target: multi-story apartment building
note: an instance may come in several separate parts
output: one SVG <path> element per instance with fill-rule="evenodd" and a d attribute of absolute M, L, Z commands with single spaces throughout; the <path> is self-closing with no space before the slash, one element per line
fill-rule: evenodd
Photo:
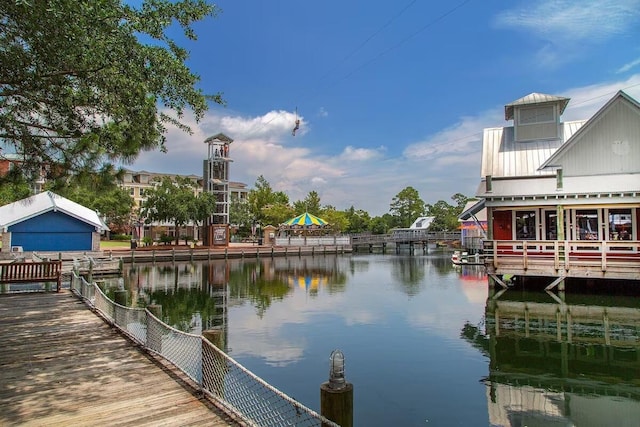
<path fill-rule="evenodd" d="M 153 187 L 161 180 L 165 177 L 169 177 L 173 179 L 177 177 L 187 178 L 194 182 L 195 189 L 198 194 L 204 191 L 203 180 L 202 176 L 192 175 L 166 174 L 162 173 L 143 171 L 137 171 L 127 170 L 120 185 L 123 189 L 127 190 L 134 201 L 136 209 L 145 199 L 145 192 Z M 246 200 L 249 191 L 246 184 L 239 182 L 235 182 L 231 181 L 229 184 L 230 198 L 235 199 Z"/>
<path fill-rule="evenodd" d="M 151 189 L 164 178 L 167 177 L 174 179 L 178 177 L 187 178 L 194 183 L 194 191 L 198 194 L 204 192 L 203 176 L 191 175 L 167 174 L 154 172 L 126 170 L 120 186 L 128 192 L 134 201 L 134 211 L 138 210 L 145 199 L 145 193 Z M 135 237 L 151 237 L 155 239 L 164 234 L 171 236 L 175 236 L 175 229 L 172 224 L 153 224 L 149 226 L 142 225 L 143 219 L 135 219 L 134 232 Z M 229 186 L 230 200 L 238 199 L 242 200 L 246 200 L 249 191 L 245 183 L 229 181 Z M 186 235 L 197 240 L 202 240 L 199 231 L 195 226 L 187 227 Z"/>

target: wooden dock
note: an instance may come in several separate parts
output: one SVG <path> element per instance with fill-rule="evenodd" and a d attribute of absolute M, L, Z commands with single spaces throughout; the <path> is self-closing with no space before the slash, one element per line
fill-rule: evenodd
<path fill-rule="evenodd" d="M 187 379 L 165 364 L 140 350 L 86 307 L 84 303 L 68 291 L 57 293 L 37 293 L 0 295 L 0 414 L 0 426 L 67 426 L 71 425 L 94 426 L 227 426 L 239 424 L 197 393 Z"/>

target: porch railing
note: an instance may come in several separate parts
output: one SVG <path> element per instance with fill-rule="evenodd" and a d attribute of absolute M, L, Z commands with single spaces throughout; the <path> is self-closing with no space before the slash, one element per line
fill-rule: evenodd
<path fill-rule="evenodd" d="M 485 240 L 484 245 L 484 255 L 485 263 L 491 270 L 514 273 L 519 271 L 571 272 L 570 276 L 582 277 L 601 276 L 611 275 L 611 278 L 626 278 L 634 280 L 640 280 L 640 241 L 602 241 L 580 240 L 563 241 L 545 240 L 528 241 L 506 240 Z"/>
<path fill-rule="evenodd" d="M 296 401 L 250 372 L 204 337 L 179 331 L 163 322 L 146 309 L 126 307 L 111 301 L 95 283 L 90 283 L 73 271 L 70 288 L 84 299 L 87 304 L 93 307 L 107 320 L 139 345 L 169 361 L 199 386 L 204 393 L 250 426 L 320 426 L 339 427 L 338 425 Z"/>

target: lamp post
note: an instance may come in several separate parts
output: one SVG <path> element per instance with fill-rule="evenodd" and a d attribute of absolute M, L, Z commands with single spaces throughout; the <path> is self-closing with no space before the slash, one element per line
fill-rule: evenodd
<path fill-rule="evenodd" d="M 343 427 L 353 427 L 353 385 L 345 380 L 345 361 L 344 354 L 339 350 L 335 350 L 331 354 L 330 361 L 329 381 L 322 383 L 320 388 L 321 400 L 321 414 L 328 419 L 338 424 Z"/>
<path fill-rule="evenodd" d="M 252 242 L 255 242 L 256 229 L 257 227 L 256 219 L 254 218 L 252 222 L 251 228 Z"/>

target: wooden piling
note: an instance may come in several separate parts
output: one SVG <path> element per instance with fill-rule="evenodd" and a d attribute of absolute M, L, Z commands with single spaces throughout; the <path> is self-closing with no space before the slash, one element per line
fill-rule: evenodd
<path fill-rule="evenodd" d="M 329 380 L 321 384 L 320 390 L 321 398 L 321 414 L 328 419 L 338 424 L 342 427 L 353 427 L 353 385 L 347 382 L 342 388 L 336 389 L 331 389 Z M 327 426 L 324 422 L 322 426 Z"/>
<path fill-rule="evenodd" d="M 128 294 L 127 290 L 116 290 L 114 293 L 114 299 L 115 303 L 123 306 L 127 306 L 127 298 Z"/>

